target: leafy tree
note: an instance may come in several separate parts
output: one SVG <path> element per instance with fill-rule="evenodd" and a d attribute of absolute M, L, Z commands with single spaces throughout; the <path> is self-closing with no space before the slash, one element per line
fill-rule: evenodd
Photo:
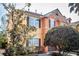
<path fill-rule="evenodd" d="M 30 35 L 32 34 L 28 34 L 36 31 L 36 28 L 32 26 L 30 27 L 27 26 L 26 22 L 26 18 L 28 15 L 27 16 L 24 10 L 26 6 L 30 7 L 31 4 L 29 3 L 25 4 L 25 6 L 21 9 L 16 9 L 16 4 L 12 3 L 7 3 L 9 4 L 3 3 L 2 4 L 7 11 L 8 12 L 7 17 L 8 15 L 8 19 L 7 32 L 6 33 L 8 37 L 8 42 L 9 40 L 8 44 L 7 49 L 13 49 L 11 48 L 12 46 L 14 50 L 15 49 L 12 53 L 16 50 L 17 52 L 18 50 L 14 48 L 20 45 L 21 45 L 21 47 L 29 47 L 27 46 L 26 46 L 27 40 L 35 35 L 36 34 Z M 11 55 L 15 55 L 17 54 L 13 54 Z M 11 51 L 6 52 L 8 53 L 9 52 Z M 9 55 L 11 53 L 7 54 Z M 20 50 L 20 52 L 21 52 L 21 51 Z M 20 47 L 19 47 L 19 48 L 20 48 Z"/>
<path fill-rule="evenodd" d="M 79 15 L 79 3 L 69 3 L 70 11 L 70 13 L 74 11 L 76 13 Z"/>
<path fill-rule="evenodd" d="M 53 28 L 47 32 L 46 36 L 45 37 L 45 41 L 44 45 L 47 46 L 52 46 L 50 47 L 54 46 L 54 47 L 58 46 L 59 47 L 59 51 L 71 51 L 79 49 L 79 35 L 77 31 L 70 27 L 57 27 Z"/>

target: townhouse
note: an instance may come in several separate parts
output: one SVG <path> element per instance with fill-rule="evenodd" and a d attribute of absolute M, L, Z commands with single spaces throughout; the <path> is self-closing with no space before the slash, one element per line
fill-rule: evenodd
<path fill-rule="evenodd" d="M 33 26 L 37 28 L 36 35 L 32 38 L 30 40 L 28 40 L 28 46 L 35 46 L 39 51 L 46 52 L 48 51 L 48 47 L 46 47 L 44 46 L 44 38 L 45 38 L 45 35 L 47 33 L 48 30 L 54 27 L 58 27 L 58 26 L 67 26 L 72 21 L 61 14 L 61 12 L 58 9 L 56 9 L 48 13 L 47 13 L 44 15 L 33 12 L 30 12 L 30 11 L 25 11 L 25 14 L 22 16 L 22 24 L 26 25 L 25 25 L 30 27 L 30 26 Z M 8 28 L 10 30 L 12 29 L 12 25 L 13 25 L 11 20 L 9 20 Z M 12 16 L 11 15 L 9 15 L 9 19 L 12 19 Z M 16 14 L 14 16 L 18 16 Z M 8 39 L 11 39 L 8 37 Z M 9 35 L 8 36 L 9 36 Z M 26 43 L 25 44 L 26 44 Z"/>
<path fill-rule="evenodd" d="M 33 46 L 32 45 L 36 46 L 39 50 L 40 51 L 47 52 L 48 51 L 48 47 L 44 47 L 44 41 L 45 35 L 49 29 L 53 28 L 54 27 L 63 26 L 67 26 L 71 21 L 71 19 L 69 19 L 62 15 L 60 11 L 57 9 L 56 9 L 52 11 L 48 13 L 47 13 L 44 15 L 38 14 L 33 12 L 27 11 L 26 12 L 28 16 L 27 23 L 28 26 L 35 26 L 37 28 L 36 35 L 36 36 L 32 38 L 32 39 L 28 41 L 29 46 Z"/>

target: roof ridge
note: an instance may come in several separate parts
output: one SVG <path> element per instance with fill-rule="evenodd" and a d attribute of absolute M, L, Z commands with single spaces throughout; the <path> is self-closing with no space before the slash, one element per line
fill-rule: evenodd
<path fill-rule="evenodd" d="M 58 12 L 62 15 L 58 8 L 56 9 L 55 9 L 43 15 L 46 15 L 57 10 L 58 10 Z"/>
<path fill-rule="evenodd" d="M 32 13 L 40 15 L 44 16 L 41 14 L 30 11 L 26 11 L 24 12 Z"/>

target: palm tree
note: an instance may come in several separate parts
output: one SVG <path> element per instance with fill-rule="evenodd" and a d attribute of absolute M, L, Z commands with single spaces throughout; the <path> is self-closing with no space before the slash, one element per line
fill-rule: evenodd
<path fill-rule="evenodd" d="M 70 13 L 74 11 L 76 13 L 79 15 L 79 3 L 69 3 L 70 11 Z"/>

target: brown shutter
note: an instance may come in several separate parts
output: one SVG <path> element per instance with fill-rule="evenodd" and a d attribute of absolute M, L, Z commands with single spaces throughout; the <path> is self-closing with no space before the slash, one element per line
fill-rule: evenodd
<path fill-rule="evenodd" d="M 27 26 L 29 26 L 29 15 L 27 18 Z"/>
<path fill-rule="evenodd" d="M 39 28 L 41 28 L 41 20 L 39 18 Z"/>

